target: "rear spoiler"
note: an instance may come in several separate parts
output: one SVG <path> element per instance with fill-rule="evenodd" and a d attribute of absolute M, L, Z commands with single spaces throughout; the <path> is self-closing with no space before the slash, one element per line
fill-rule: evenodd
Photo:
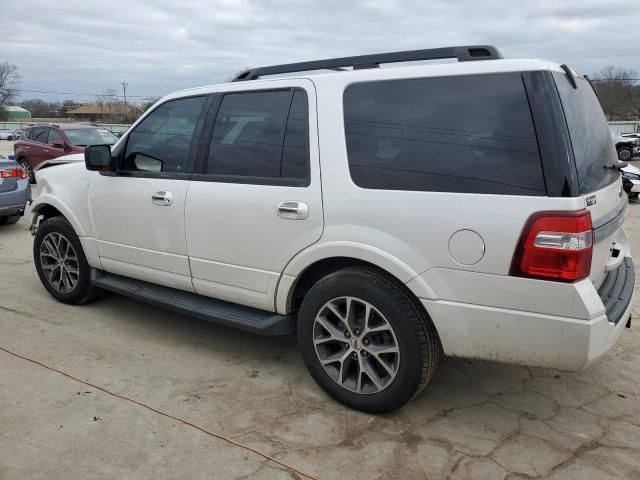
<path fill-rule="evenodd" d="M 560 67 L 565 73 L 569 82 L 574 89 L 577 89 L 577 85 L 572 69 L 565 64 L 560 65 Z M 591 87 L 595 95 L 598 96 L 598 93 L 594 83 L 586 74 L 580 76 L 587 81 Z"/>

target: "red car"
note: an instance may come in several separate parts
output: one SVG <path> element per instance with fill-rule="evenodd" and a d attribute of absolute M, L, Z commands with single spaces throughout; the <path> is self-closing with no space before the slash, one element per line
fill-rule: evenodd
<path fill-rule="evenodd" d="M 85 147 L 89 145 L 106 144 L 113 145 L 119 138 L 106 129 L 94 125 L 82 124 L 64 124 L 60 125 L 48 124 L 35 124 L 23 129 L 21 137 L 14 143 L 15 159 L 28 174 L 30 181 L 34 183 L 34 172 L 43 162 L 60 156 L 83 152 Z"/>

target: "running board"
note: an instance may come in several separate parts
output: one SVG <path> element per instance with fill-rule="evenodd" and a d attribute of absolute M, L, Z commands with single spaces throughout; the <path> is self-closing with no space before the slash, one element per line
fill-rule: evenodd
<path fill-rule="evenodd" d="M 287 316 L 211 298 L 180 290 L 162 286 L 126 277 L 92 269 L 91 274 L 91 280 L 94 285 L 103 289 L 196 318 L 262 335 L 288 335 L 295 332 L 295 320 L 293 316 Z"/>

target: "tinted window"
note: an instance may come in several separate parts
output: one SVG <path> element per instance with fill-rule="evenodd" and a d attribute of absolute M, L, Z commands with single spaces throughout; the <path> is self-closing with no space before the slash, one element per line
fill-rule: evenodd
<path fill-rule="evenodd" d="M 47 127 L 34 127 L 31 134 L 30 139 L 36 142 L 43 143 L 47 143 L 48 136 L 48 132 L 49 128 Z"/>
<path fill-rule="evenodd" d="M 79 129 L 75 129 L 65 130 L 65 133 L 73 145 L 82 146 L 107 144 L 111 145 L 115 144 L 118 138 L 106 129 L 88 128 L 83 128 Z"/>
<path fill-rule="evenodd" d="M 529 195 L 545 195 L 545 187 L 532 119 L 522 80 L 518 73 L 398 80 L 355 84 L 347 88 L 344 95 L 345 129 L 350 173 L 355 183 L 363 188 Z"/>
<path fill-rule="evenodd" d="M 604 114 L 597 98 L 588 82 L 584 79 L 576 78 L 577 90 L 572 87 L 564 73 L 554 72 L 554 77 L 561 99 L 572 143 L 581 193 L 590 193 L 606 186 L 618 179 L 619 175 L 618 170 L 604 167 L 616 164 L 617 158 L 614 143 Z"/>
<path fill-rule="evenodd" d="M 31 134 L 32 136 L 33 129 L 29 128 L 25 128 L 23 131 L 23 138 L 31 139 Z"/>
<path fill-rule="evenodd" d="M 208 160 L 207 173 L 211 174 L 250 177 L 285 178 L 305 179 L 308 175 L 307 125 L 308 121 L 306 93 L 299 91 L 295 91 L 292 99 L 291 89 L 282 91 L 252 92 L 225 95 L 222 101 L 215 121 Z"/>
<path fill-rule="evenodd" d="M 171 101 L 163 104 L 150 113 L 143 121 L 132 130 L 128 137 L 124 158 L 123 169 L 132 171 L 175 172 L 184 172 L 187 167 L 188 155 L 194 130 L 207 97 L 192 97 Z"/>
<path fill-rule="evenodd" d="M 48 143 L 51 144 L 54 142 L 57 142 L 64 143 L 63 139 L 61 135 L 56 129 L 52 128 L 50 130 L 49 128 Z"/>

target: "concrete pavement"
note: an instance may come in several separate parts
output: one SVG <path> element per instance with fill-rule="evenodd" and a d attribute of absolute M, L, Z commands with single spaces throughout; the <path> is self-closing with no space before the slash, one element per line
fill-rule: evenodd
<path fill-rule="evenodd" d="M 202 322 L 114 295 L 77 308 L 55 302 L 40 285 L 31 260 L 32 239 L 24 219 L 16 225 L 0 227 L 0 346 L 67 372 L 95 384 L 239 441 L 322 479 L 463 479 L 542 478 L 565 479 L 640 479 L 640 316 L 636 300 L 636 327 L 626 331 L 615 348 L 586 371 L 571 373 L 445 358 L 432 382 L 418 399 L 396 413 L 374 416 L 348 410 L 327 397 L 307 374 L 293 338 L 263 338 Z M 0 479 L 136 479 L 140 478 L 197 479 L 291 479 L 304 477 L 247 451 L 168 418 L 0 351 Z M 640 203 L 633 203 L 626 229 L 640 246 Z"/>

